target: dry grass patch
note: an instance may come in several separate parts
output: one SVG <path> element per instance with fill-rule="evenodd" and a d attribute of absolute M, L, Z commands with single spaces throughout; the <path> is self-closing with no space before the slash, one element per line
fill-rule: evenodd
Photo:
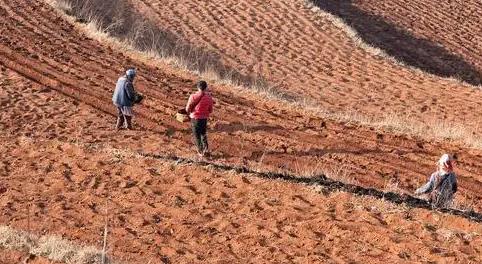
<path fill-rule="evenodd" d="M 91 37 L 99 41 L 106 42 L 120 50 L 133 52 L 135 56 L 140 56 L 149 59 L 156 59 L 180 69 L 192 72 L 211 80 L 226 82 L 232 85 L 237 85 L 258 87 L 265 82 L 260 76 L 254 74 L 245 75 L 223 64 L 221 60 L 221 55 L 212 50 L 197 47 L 190 44 L 173 33 L 160 27 L 137 12 L 130 2 L 126 0 L 45 0 L 53 7 L 70 16 L 70 21 L 81 22 L 84 31 Z"/>
<path fill-rule="evenodd" d="M 462 211 L 469 212 L 474 211 L 474 210 L 476 203 L 476 198 L 472 197 L 473 198 L 469 198 L 467 194 L 462 190 L 457 193 L 452 206 L 454 208 Z"/>
<path fill-rule="evenodd" d="M 377 130 L 389 132 L 401 135 L 407 135 L 416 137 L 421 139 L 440 142 L 447 141 L 458 143 L 467 147 L 475 149 L 482 149 L 482 128 L 480 125 L 469 128 L 463 125 L 438 119 L 426 120 L 423 122 L 406 117 L 399 116 L 395 114 L 386 114 L 379 117 L 369 116 L 354 112 L 347 112 L 341 113 L 329 112 L 311 103 L 307 103 L 306 105 L 297 107 L 316 114 L 329 119 L 354 125 L 360 125 L 377 129 Z"/>
<path fill-rule="evenodd" d="M 66 13 L 67 14 L 71 14 L 72 10 L 72 6 L 68 0 L 46 0 L 47 2 L 48 3 L 55 8 L 60 10 Z"/>
<path fill-rule="evenodd" d="M 0 226 L 0 247 L 11 250 L 16 250 L 38 256 L 44 257 L 53 261 L 57 261 L 69 264 L 102 264 L 102 251 L 90 246 L 85 247 L 77 245 L 67 240 L 57 236 L 43 236 L 39 237 L 35 235 L 27 233 L 28 232 L 19 231 L 7 226 Z M 109 259 L 104 263 L 113 263 Z"/>
<path fill-rule="evenodd" d="M 349 196 L 349 202 L 354 205 L 354 209 L 361 211 L 366 211 L 385 216 L 390 214 L 394 214 L 407 213 L 411 208 L 404 204 L 398 205 L 383 199 L 378 199 L 373 197 L 365 196 Z M 348 196 L 345 194 L 341 194 L 340 192 L 336 192 L 331 195 L 337 197 L 341 195 Z"/>
<path fill-rule="evenodd" d="M 359 183 L 351 174 L 348 167 L 346 165 L 343 165 L 339 166 L 334 166 L 328 169 L 324 170 L 324 174 L 329 178 L 333 180 L 341 182 L 347 184 L 358 185 Z"/>

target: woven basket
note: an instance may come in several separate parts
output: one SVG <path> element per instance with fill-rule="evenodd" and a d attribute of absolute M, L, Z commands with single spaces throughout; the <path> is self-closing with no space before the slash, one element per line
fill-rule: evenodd
<path fill-rule="evenodd" d="M 144 96 L 142 94 L 136 93 L 134 101 L 135 104 L 141 104 L 142 100 L 143 102 Z"/>
<path fill-rule="evenodd" d="M 186 111 L 183 109 L 177 112 L 175 117 L 177 118 L 175 119 L 182 123 L 187 122 L 191 119 L 190 118 Z"/>

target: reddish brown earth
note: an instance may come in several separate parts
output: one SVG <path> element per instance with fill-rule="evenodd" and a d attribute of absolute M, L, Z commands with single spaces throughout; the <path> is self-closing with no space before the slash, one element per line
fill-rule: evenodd
<path fill-rule="evenodd" d="M 135 0 L 131 1 L 147 17 L 157 22 L 160 27 L 174 32 L 194 45 L 200 46 L 219 54 L 224 63 L 243 73 L 260 75 L 266 78 L 283 92 L 313 100 L 323 108 L 333 111 L 358 111 L 368 115 L 381 116 L 392 113 L 417 121 L 447 120 L 464 125 L 469 129 L 476 128 L 482 118 L 482 98 L 480 89 L 412 70 L 371 54 L 355 46 L 354 41 L 331 22 L 305 7 L 305 1 L 224 0 L 206 1 Z M 392 46 L 375 45 L 383 50 L 391 48 L 398 57 L 406 57 L 412 66 L 421 66 L 422 70 L 448 76 L 480 75 L 462 60 L 450 56 L 445 50 L 428 41 L 424 42 L 382 23 L 366 22 L 367 16 L 351 5 L 351 1 L 315 1 L 324 9 L 351 19 L 354 27 L 366 33 L 371 43 L 383 44 L 390 42 Z M 482 51 L 476 36 L 467 48 L 478 54 Z M 481 24 L 475 21 L 471 26 L 470 36 L 479 35 Z M 475 3 L 470 9 L 480 13 Z M 364 1 L 376 6 L 379 1 Z M 426 7 L 434 8 L 439 2 L 430 4 Z M 405 4 L 414 7 L 409 10 L 417 9 L 418 5 Z M 479 61 L 476 56 L 468 62 Z M 371 29 L 378 25 L 382 30 Z M 458 41 L 448 36 L 446 40 Z M 459 44 L 464 47 L 468 40 Z M 397 47 L 403 50 L 396 54 Z M 456 34 L 460 31 L 455 31 L 447 34 Z M 464 10 L 455 15 L 463 15 Z"/>
<path fill-rule="evenodd" d="M 305 186 L 267 180 L 191 165 L 179 165 L 132 155 L 138 151 L 194 157 L 188 125 L 177 123 L 172 116 L 183 105 L 197 78 L 185 73 L 180 73 L 161 65 L 146 64 L 87 37 L 40 1 L 0 1 L 1 28 L 0 41 L 0 180 L 0 223 L 41 234 L 58 234 L 78 242 L 100 246 L 105 216 L 113 230 L 109 238 L 111 255 L 116 259 L 137 263 L 164 260 L 173 262 L 215 262 L 244 263 L 248 260 L 276 262 L 345 261 L 439 261 L 443 258 L 459 262 L 480 261 L 480 225 L 461 218 L 425 210 L 394 206 L 380 201 L 354 197 L 344 193 L 320 193 Z M 480 211 L 482 152 L 452 144 L 436 143 L 361 127 L 324 120 L 298 109 L 294 109 L 227 87 L 215 85 L 212 89 L 216 100 L 216 111 L 211 122 L 210 138 L 214 152 L 213 161 L 274 170 L 287 170 L 302 174 L 342 167 L 341 172 L 333 174 L 344 180 L 353 179 L 361 185 L 382 189 L 396 181 L 401 192 L 411 192 L 426 179 L 439 155 L 446 151 L 460 153 L 458 169 L 460 189 L 457 201 Z M 115 110 L 110 101 L 113 86 L 122 69 L 132 64 L 140 69 L 136 88 L 146 95 L 145 103 L 136 109 L 137 131 L 112 131 Z"/>
<path fill-rule="evenodd" d="M 133 143 L 133 149 L 154 152 L 174 153 L 183 156 L 192 152 L 190 132 L 187 125 L 178 123 L 171 116 L 184 104 L 194 82 L 191 76 L 181 76 L 165 72 L 152 66 L 138 63 L 73 31 L 73 27 L 56 16 L 51 10 L 40 4 L 31 4 L 23 6 L 24 2 L 16 1 L 16 9 L 5 6 L 12 16 L 8 16 L 3 26 L 17 25 L 1 37 L 6 39 L 0 47 L 4 56 L 0 58 L 5 66 L 50 88 L 39 87 L 35 90 L 35 84 L 16 85 L 17 75 L 5 70 L 7 85 L 4 89 L 5 98 L 2 103 L 6 108 L 3 119 L 4 132 L 62 140 L 77 140 L 83 142 L 108 142 L 117 148 Z M 287 109 L 256 97 L 232 92 L 230 87 L 213 87 L 218 104 L 212 123 L 211 139 L 215 157 L 218 161 L 231 162 L 238 164 L 261 164 L 277 168 L 306 171 L 343 166 L 349 175 L 364 185 L 382 188 L 390 181 L 400 182 L 400 188 L 414 190 L 432 170 L 439 155 L 445 151 L 461 153 L 460 167 L 461 181 L 466 181 L 465 188 L 470 188 L 469 197 L 479 197 L 478 186 L 480 181 L 481 157 L 480 151 L 460 147 L 427 142 L 370 130 L 366 128 L 335 123 L 330 121 L 323 122 L 320 118 L 292 109 Z M 137 88 L 149 98 L 138 110 L 136 122 L 145 129 L 141 132 L 126 132 L 126 137 L 111 130 L 115 111 L 110 102 L 112 89 L 120 70 L 129 64 L 138 66 L 141 70 Z M 82 115 L 75 119 L 75 127 L 69 128 L 57 118 L 67 115 L 71 116 L 80 103 L 86 103 L 98 111 L 90 121 Z M 51 96 L 56 91 L 66 94 L 65 103 L 57 106 L 52 114 L 30 114 L 27 112 L 51 107 L 50 101 L 43 101 L 42 96 Z M 37 15 L 39 20 L 54 15 L 56 30 L 49 29 L 53 24 L 36 23 L 35 29 L 28 27 L 28 20 Z M 39 102 L 35 104 L 24 102 L 20 99 L 29 93 L 37 94 Z M 32 45 L 25 46 L 21 39 L 37 39 Z M 22 8 L 25 17 L 12 13 Z M 19 125 L 24 126 L 28 131 L 17 130 Z M 90 50 L 89 56 L 78 51 Z M 23 116 L 24 121 L 19 124 L 18 117 Z M 71 37 L 68 43 L 62 35 Z M 34 99 L 26 97 L 27 102 Z"/>
<path fill-rule="evenodd" d="M 482 2 L 477 0 L 451 1 L 441 1 L 435 2 L 427 0 L 418 1 L 414 3 L 402 0 L 395 1 L 353 1 L 352 6 L 361 12 L 365 12 L 382 18 L 386 21 L 402 29 L 409 30 L 411 34 L 417 38 L 431 41 L 443 47 L 452 54 L 456 55 L 473 67 L 474 76 L 473 81 L 480 83 L 482 78 Z M 440 57 L 439 59 L 441 63 L 447 58 Z M 461 72 L 462 77 L 465 74 Z"/>
<path fill-rule="evenodd" d="M 456 217 L 425 210 L 396 206 L 376 199 L 359 198 L 347 193 L 318 192 L 306 186 L 255 178 L 251 175 L 218 171 L 209 167 L 183 165 L 136 157 L 126 152 L 119 153 L 95 144 L 83 146 L 53 140 L 47 142 L 27 140 L 9 143 L 6 151 L 22 158 L 11 172 L 6 186 L 9 190 L 0 201 L 4 209 L 0 220 L 20 229 L 29 229 L 35 232 L 61 235 L 77 241 L 99 246 L 106 216 L 110 227 L 109 248 L 112 258 L 130 263 L 164 262 L 177 263 L 207 263 L 286 262 L 307 263 L 321 261 L 331 263 L 356 261 L 367 262 L 431 261 L 476 262 L 480 260 L 481 225 Z M 31 166 L 28 176 L 22 173 Z M 27 205 L 30 213 L 30 225 L 27 216 Z"/>

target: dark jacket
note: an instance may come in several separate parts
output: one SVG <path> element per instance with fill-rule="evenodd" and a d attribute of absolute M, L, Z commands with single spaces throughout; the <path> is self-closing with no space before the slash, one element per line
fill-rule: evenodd
<path fill-rule="evenodd" d="M 115 105 L 118 106 L 122 107 L 124 106 L 131 107 L 135 104 L 134 103 L 136 97 L 136 93 L 133 85 L 132 80 L 131 80 L 125 76 L 123 76 L 118 79 L 115 90 L 113 94 L 112 100 Z"/>

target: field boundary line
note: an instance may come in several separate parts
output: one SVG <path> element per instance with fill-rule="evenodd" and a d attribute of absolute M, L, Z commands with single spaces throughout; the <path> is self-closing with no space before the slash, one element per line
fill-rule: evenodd
<path fill-rule="evenodd" d="M 317 17 L 325 19 L 334 26 L 339 29 L 353 42 L 355 46 L 374 56 L 388 61 L 398 66 L 403 67 L 417 74 L 429 76 L 434 78 L 453 82 L 472 88 L 482 90 L 482 85 L 471 84 L 463 80 L 452 76 L 452 77 L 441 76 L 408 64 L 387 53 L 386 51 L 381 48 L 372 46 L 363 39 L 355 28 L 346 23 L 344 19 L 321 8 L 312 0 L 303 0 L 305 8 L 310 11 Z"/>

